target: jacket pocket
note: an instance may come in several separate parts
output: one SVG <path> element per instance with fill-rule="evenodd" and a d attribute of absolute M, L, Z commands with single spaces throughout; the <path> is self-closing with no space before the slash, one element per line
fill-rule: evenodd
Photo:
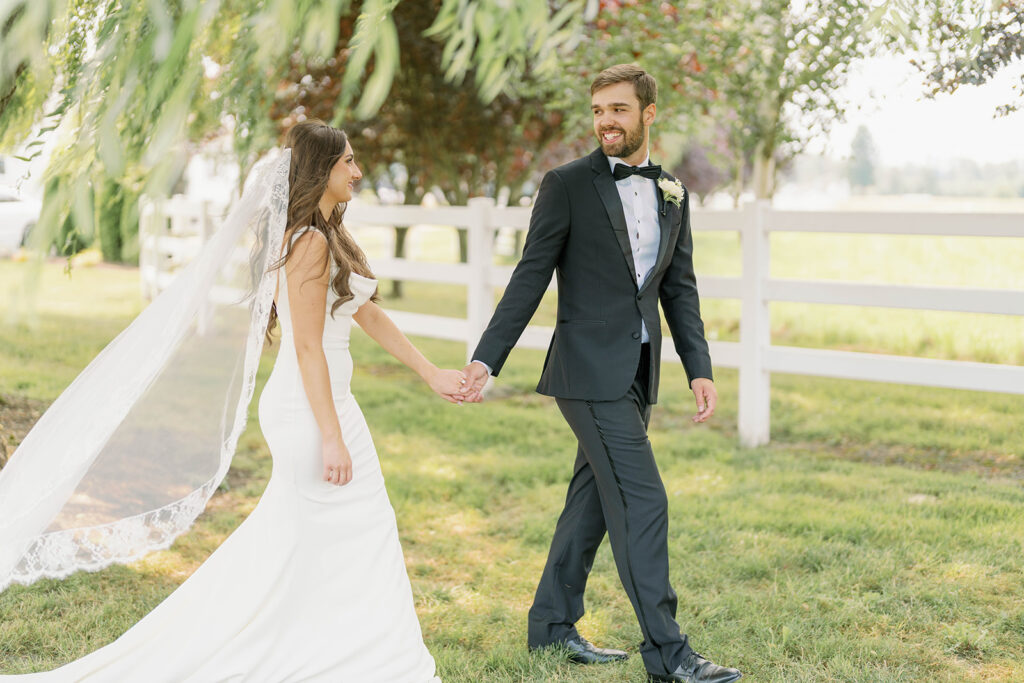
<path fill-rule="evenodd" d="M 557 321 L 557 325 L 603 325 L 607 324 L 606 321 L 600 320 L 574 319 L 561 319 Z"/>

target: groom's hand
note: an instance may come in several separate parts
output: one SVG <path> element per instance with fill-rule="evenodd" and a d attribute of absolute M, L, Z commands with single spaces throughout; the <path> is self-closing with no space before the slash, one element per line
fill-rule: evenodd
<path fill-rule="evenodd" d="M 717 402 L 717 393 L 712 380 L 705 378 L 695 378 L 691 383 L 691 388 L 695 397 L 698 413 L 691 419 L 696 423 L 704 422 L 713 415 Z"/>
<path fill-rule="evenodd" d="M 480 361 L 473 361 L 466 366 L 462 371 L 466 378 L 466 383 L 462 388 L 462 395 L 465 402 L 482 402 L 482 391 L 490 376 L 486 367 Z"/>

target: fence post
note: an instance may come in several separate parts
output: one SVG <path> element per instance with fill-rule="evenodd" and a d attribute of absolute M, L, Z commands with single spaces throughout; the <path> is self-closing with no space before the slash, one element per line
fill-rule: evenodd
<path fill-rule="evenodd" d="M 199 236 L 200 242 L 199 251 L 200 253 L 213 234 L 213 225 L 210 213 L 211 201 L 204 199 L 198 205 L 199 213 Z M 212 309 L 208 298 L 203 300 L 198 309 L 196 318 L 197 332 L 198 336 L 205 336 L 210 326 L 212 315 Z"/>
<path fill-rule="evenodd" d="M 766 298 L 766 283 L 770 274 L 770 241 L 766 221 L 770 206 L 765 199 L 746 204 L 744 211 L 744 225 L 741 233 L 742 249 L 742 290 L 740 335 L 741 357 L 739 384 L 738 426 L 741 443 L 749 447 L 766 444 L 770 437 L 770 375 L 765 366 L 765 355 L 770 342 L 770 322 L 769 303 Z"/>
<path fill-rule="evenodd" d="M 212 235 L 213 231 L 213 225 L 211 215 L 211 207 L 212 201 L 205 199 L 199 203 L 200 217 L 199 226 L 200 248 L 205 245 Z"/>
<path fill-rule="evenodd" d="M 142 297 L 147 300 L 152 300 L 150 288 L 149 272 L 152 265 L 152 258 L 149 243 L 149 223 L 150 201 L 146 195 L 141 195 L 138 201 L 139 229 L 138 227 L 139 250 L 140 287 Z"/>
<path fill-rule="evenodd" d="M 165 230 L 166 218 L 163 199 L 143 194 L 139 199 L 139 222 L 140 266 L 142 294 L 145 299 L 151 301 L 160 293 L 159 283 L 161 278 L 161 269 L 165 261 L 161 257 L 161 241 Z"/>
<path fill-rule="evenodd" d="M 467 289 L 467 362 L 472 360 L 471 356 L 493 313 L 493 291 L 490 280 L 493 257 L 493 231 L 491 210 L 496 204 L 492 198 L 478 197 L 469 199 L 467 203 L 471 217 L 468 233 L 468 262 L 470 274 Z"/>

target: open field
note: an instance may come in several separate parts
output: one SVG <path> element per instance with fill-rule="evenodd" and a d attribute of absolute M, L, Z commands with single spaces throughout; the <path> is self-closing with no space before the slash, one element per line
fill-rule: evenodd
<path fill-rule="evenodd" d="M 772 276 L 784 278 L 829 279 L 863 282 L 1006 289 L 1024 290 L 1024 239 L 779 233 L 772 236 Z M 788 345 L 1024 365 L 1024 317 L 805 304 L 775 303 L 771 305 L 773 343 Z M 694 259 L 698 275 L 737 276 L 741 274 L 740 243 L 736 233 L 695 233 Z M 437 284 L 418 284 L 407 288 L 403 300 L 392 304 L 398 309 L 465 318 L 465 286 Z M 410 230 L 407 254 L 410 258 L 445 262 L 457 259 L 457 243 L 453 229 L 424 226 Z M 738 341 L 740 305 L 738 300 L 705 299 L 702 304 L 708 339 Z M 363 228 L 356 235 L 372 257 L 391 254 L 393 233 L 390 229 Z M 553 325 L 555 294 L 549 291 L 534 320 L 535 324 Z M 384 283 L 381 291 L 390 292 L 390 284 Z"/>
<path fill-rule="evenodd" d="M 665 367 L 662 402 L 655 408 L 651 436 L 670 498 L 672 579 L 679 597 L 679 619 L 700 652 L 717 661 L 742 668 L 753 681 L 1024 681 L 1024 425 L 1024 397 L 783 376 L 773 377 L 773 444 L 745 450 L 735 443 L 736 374 L 723 370 L 716 379 L 723 402 L 711 425 L 694 426 L 681 367 Z M 584 669 L 525 651 L 525 617 L 571 470 L 575 444 L 550 400 L 532 393 L 543 352 L 515 351 L 487 403 L 456 408 L 434 398 L 411 374 L 359 333 L 352 342 L 357 369 L 353 387 L 373 430 L 396 511 L 424 632 L 445 681 L 643 681 L 639 657 L 608 668 Z M 228 479 L 192 531 L 167 550 L 134 565 L 0 593 L 0 671 L 13 673 L 53 667 L 116 638 L 182 581 L 255 506 L 271 468 L 255 417 L 255 404 Z M 46 264 L 39 274 L 37 307 L 29 309 L 19 287 L 29 266 L 4 261 L 0 263 L 0 424 L 13 447 L 38 413 L 141 308 L 136 270 L 110 267 L 77 268 L 68 281 L 57 264 Z M 870 316 L 865 310 L 774 307 L 774 342 L 1013 363 L 1023 363 L 1021 321 L 993 316 Z M 928 260 L 940 252 L 899 243 L 873 251 L 854 244 L 787 244 L 779 242 L 776 276 L 838 277 L 825 258 L 806 268 L 796 254 L 824 250 L 850 260 L 840 271 L 893 280 L 895 274 L 870 268 L 886 252 L 903 254 L 930 282 L 1024 288 L 1019 244 L 950 245 L 944 260 Z M 581 631 L 597 643 L 634 651 L 641 637 L 605 543 L 595 562 Z M 457 289 L 409 285 L 403 308 L 459 315 L 465 310 Z M 702 235 L 697 246 L 701 271 L 727 274 L 735 238 Z M 736 334 L 732 302 L 707 302 L 709 329 L 724 339 Z M 461 366 L 463 345 L 416 339 L 437 364 Z M 272 367 L 272 351 L 264 356 L 261 382 Z M 550 300 L 537 322 L 550 322 Z M 970 263 L 964 273 L 948 264 Z"/>

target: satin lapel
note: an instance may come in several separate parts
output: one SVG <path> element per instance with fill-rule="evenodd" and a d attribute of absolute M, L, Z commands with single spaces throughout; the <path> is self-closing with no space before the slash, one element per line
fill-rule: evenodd
<path fill-rule="evenodd" d="M 629 239 L 620 197 L 606 159 L 602 154 L 600 159 L 594 159 L 594 169 L 597 173 L 593 181 L 599 195 L 610 220 L 611 225 L 627 265 L 634 286 L 636 286 L 637 279 L 632 254 L 632 249 Z M 603 162 L 603 170 L 597 165 Z"/>
<path fill-rule="evenodd" d="M 666 255 L 670 238 L 673 223 L 679 220 L 679 213 L 680 209 L 669 203 L 665 199 L 659 186 L 656 190 L 658 195 L 659 203 L 659 208 L 658 215 L 660 230 L 660 237 L 657 260 L 654 267 L 651 272 L 651 275 L 658 272 Z M 649 276 L 645 282 L 645 285 L 654 278 Z M 665 207 L 665 214 L 661 213 L 660 207 Z M 667 177 L 663 172 L 662 177 Z"/>

